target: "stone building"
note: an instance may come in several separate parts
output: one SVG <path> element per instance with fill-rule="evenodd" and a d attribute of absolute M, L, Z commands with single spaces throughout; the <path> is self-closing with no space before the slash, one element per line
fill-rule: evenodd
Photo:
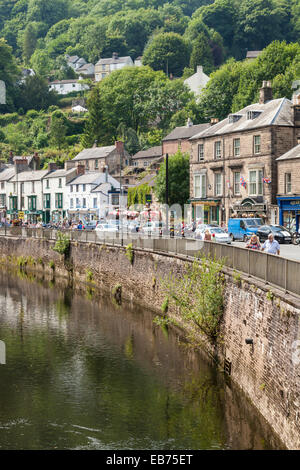
<path fill-rule="evenodd" d="M 156 163 L 160 163 L 163 160 L 162 155 L 162 145 L 158 146 L 152 147 L 146 150 L 142 150 L 138 152 L 134 155 L 132 157 L 132 165 L 135 167 L 143 168 L 145 169 L 151 166 Z"/>
<path fill-rule="evenodd" d="M 119 70 L 127 66 L 135 66 L 130 56 L 119 57 L 118 53 L 114 51 L 111 58 L 103 58 L 98 61 L 95 66 L 95 81 L 100 81 L 108 76 L 115 70 Z"/>
<path fill-rule="evenodd" d="M 120 172 L 120 155 L 121 157 L 122 168 L 130 164 L 130 155 L 124 148 L 123 142 L 116 142 L 115 145 L 101 147 L 97 147 L 96 144 L 91 148 L 85 149 L 80 152 L 73 160 L 76 164 L 81 164 L 85 166 L 86 171 L 103 171 L 107 166 L 109 174 L 113 174 L 115 175 Z"/>
<path fill-rule="evenodd" d="M 170 155 L 175 154 L 179 149 L 183 152 L 190 152 L 191 148 L 191 143 L 190 138 L 209 128 L 210 124 L 209 123 L 201 124 L 194 125 L 190 118 L 188 120 L 186 126 L 177 127 L 166 136 L 162 141 L 162 154 L 165 155 L 168 153 Z"/>
<path fill-rule="evenodd" d="M 277 168 L 276 159 L 296 145 L 297 138 L 300 134 L 300 106 L 286 98 L 272 99 L 272 90 L 270 82 L 264 81 L 260 93 L 259 103 L 252 104 L 235 113 L 231 114 L 225 119 L 191 138 L 190 193 L 194 217 L 205 222 L 227 222 L 229 217 L 238 216 L 259 216 L 272 223 L 278 222 L 278 208 L 276 200 L 277 188 Z"/>
<path fill-rule="evenodd" d="M 277 157 L 278 179 L 278 189 L 277 200 L 279 208 L 279 223 L 292 230 L 296 229 L 298 231 L 300 224 L 300 138 L 299 143 L 293 148 L 278 158 Z"/>

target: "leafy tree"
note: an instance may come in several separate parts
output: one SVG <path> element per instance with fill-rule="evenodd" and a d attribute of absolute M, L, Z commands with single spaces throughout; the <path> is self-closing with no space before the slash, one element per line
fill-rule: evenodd
<path fill-rule="evenodd" d="M 214 61 L 212 51 L 209 45 L 209 42 L 207 38 L 204 33 L 201 33 L 194 42 L 192 51 L 190 59 L 190 66 L 195 72 L 198 65 L 202 65 L 205 73 L 210 74 L 214 67 Z"/>
<path fill-rule="evenodd" d="M 162 70 L 168 74 L 172 74 L 176 76 L 181 76 L 183 72 L 184 67 L 188 66 L 190 53 L 188 45 L 180 35 L 175 33 L 159 33 L 152 38 L 145 49 L 143 56 L 143 64 L 151 66 L 155 70 Z"/>
<path fill-rule="evenodd" d="M 37 75 L 27 77 L 25 82 L 20 87 L 20 92 L 19 103 L 23 108 L 24 110 L 33 109 L 38 110 L 42 109 L 46 110 L 50 105 L 56 104 L 57 100 L 57 94 L 53 91 L 49 91 L 47 80 Z"/>
<path fill-rule="evenodd" d="M 65 146 L 66 142 L 66 136 L 67 128 L 65 124 L 64 119 L 61 117 L 55 117 L 53 114 L 52 116 L 50 128 L 50 136 L 52 143 L 60 149 Z"/>
<path fill-rule="evenodd" d="M 15 84 L 17 79 L 20 75 L 20 72 L 16 64 L 16 62 L 12 54 L 12 48 L 7 44 L 5 40 L 0 38 L 0 74 L 1 80 L 5 81 L 6 87 L 6 105 L 0 105 L 0 112 L 6 112 L 14 109 L 14 100 L 16 96 L 16 91 Z"/>
<path fill-rule="evenodd" d="M 169 205 L 178 204 L 182 206 L 188 201 L 189 197 L 189 155 L 185 154 L 178 150 L 175 154 L 169 157 L 168 167 L 169 193 Z M 164 161 L 161 165 L 157 176 L 154 190 L 158 199 L 161 203 L 165 202 L 166 182 L 166 162 Z"/>
<path fill-rule="evenodd" d="M 236 8 L 236 4 L 231 0 L 217 0 L 213 3 L 203 8 L 201 12 L 201 18 L 205 25 L 213 29 L 219 33 L 223 39 L 226 47 L 231 48 L 234 35 L 233 34 L 235 27 L 237 18 L 236 17 L 238 9 Z"/>
<path fill-rule="evenodd" d="M 49 76 L 50 72 L 53 68 L 54 67 L 54 63 L 53 61 L 45 50 L 38 49 L 37 48 L 31 57 L 30 62 L 30 63 L 34 71 L 40 76 L 45 78 Z"/>
<path fill-rule="evenodd" d="M 84 132 L 81 140 L 82 144 L 85 148 L 90 148 L 94 143 L 96 139 L 99 144 L 103 139 L 103 126 L 102 105 L 99 88 L 95 87 L 92 90 L 87 101 L 87 105 L 89 110 L 89 114 L 88 119 L 85 125 Z"/>

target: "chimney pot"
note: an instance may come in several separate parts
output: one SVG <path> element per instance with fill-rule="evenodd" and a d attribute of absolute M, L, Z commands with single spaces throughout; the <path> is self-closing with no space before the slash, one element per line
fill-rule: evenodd
<path fill-rule="evenodd" d="M 116 141 L 115 144 L 116 149 L 118 153 L 122 153 L 124 150 L 124 145 L 123 141 Z"/>
<path fill-rule="evenodd" d="M 203 66 L 199 65 L 197 67 L 197 73 L 198 73 L 202 74 L 203 72 Z"/>
<path fill-rule="evenodd" d="M 265 81 L 265 79 L 262 83 L 262 87 L 260 89 L 259 104 L 264 104 L 272 100 L 272 92 L 271 81 Z"/>
<path fill-rule="evenodd" d="M 48 165 L 48 169 L 49 171 L 53 171 L 58 169 L 58 166 L 56 162 L 49 162 Z"/>
<path fill-rule="evenodd" d="M 213 125 L 219 122 L 219 119 L 217 118 L 211 118 L 210 120 L 210 124 Z"/>
<path fill-rule="evenodd" d="M 77 175 L 81 175 L 85 174 L 85 166 L 81 164 L 78 164 L 76 169 L 76 173 Z"/>

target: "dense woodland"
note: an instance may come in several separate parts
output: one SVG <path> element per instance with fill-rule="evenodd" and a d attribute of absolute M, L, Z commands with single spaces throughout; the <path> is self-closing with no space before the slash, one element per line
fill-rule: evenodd
<path fill-rule="evenodd" d="M 213 117 L 223 118 L 229 113 L 257 100 L 258 92 L 262 80 L 272 80 L 275 97 L 284 96 L 291 97 L 293 81 L 300 77 L 300 0 L 176 0 L 169 2 L 161 0 L 0 0 L 0 79 L 5 80 L 7 87 L 7 105 L 0 105 L 0 149 L 4 158 L 11 151 L 20 154 L 38 150 L 46 162 L 53 158 L 62 161 L 76 153 L 83 146 L 91 146 L 96 138 L 99 144 L 110 144 L 117 138 L 125 138 L 128 151 L 132 152 L 160 143 L 162 137 L 177 125 L 184 125 L 189 116 L 195 123 L 204 122 Z M 100 57 L 110 57 L 115 51 L 122 55 L 129 55 L 134 59 L 143 55 L 143 67 L 133 67 L 114 72 L 107 78 L 92 88 L 88 96 L 89 115 L 85 118 L 74 117 L 70 110 L 71 98 L 60 98 L 48 90 L 48 80 L 74 77 L 74 71 L 66 66 L 65 54 L 82 56 L 89 62 L 95 63 Z M 200 63 L 211 78 L 198 103 L 183 83 L 183 79 L 191 75 Z M 247 50 L 263 50 L 263 53 L 254 61 L 244 61 Z M 37 75 L 21 81 L 21 67 L 32 67 Z"/>

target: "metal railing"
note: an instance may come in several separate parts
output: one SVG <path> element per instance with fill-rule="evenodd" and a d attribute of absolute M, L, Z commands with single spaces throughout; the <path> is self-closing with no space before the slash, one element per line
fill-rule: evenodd
<path fill-rule="evenodd" d="M 191 257 L 200 254 L 208 255 L 224 261 L 224 265 L 228 267 L 252 277 L 262 280 L 266 283 L 280 288 L 286 291 L 300 296 L 300 262 L 278 256 L 252 250 L 235 246 L 206 241 L 204 242 L 196 239 L 182 238 L 168 238 L 135 233 L 104 233 L 94 230 L 90 231 L 86 230 L 64 230 L 63 232 L 69 237 L 71 241 L 76 241 L 117 246 L 126 246 L 131 243 L 134 248 Z M 33 238 L 49 240 L 56 240 L 59 231 L 54 229 L 50 229 L 19 227 L 0 227 L 0 236 L 24 238 Z"/>

